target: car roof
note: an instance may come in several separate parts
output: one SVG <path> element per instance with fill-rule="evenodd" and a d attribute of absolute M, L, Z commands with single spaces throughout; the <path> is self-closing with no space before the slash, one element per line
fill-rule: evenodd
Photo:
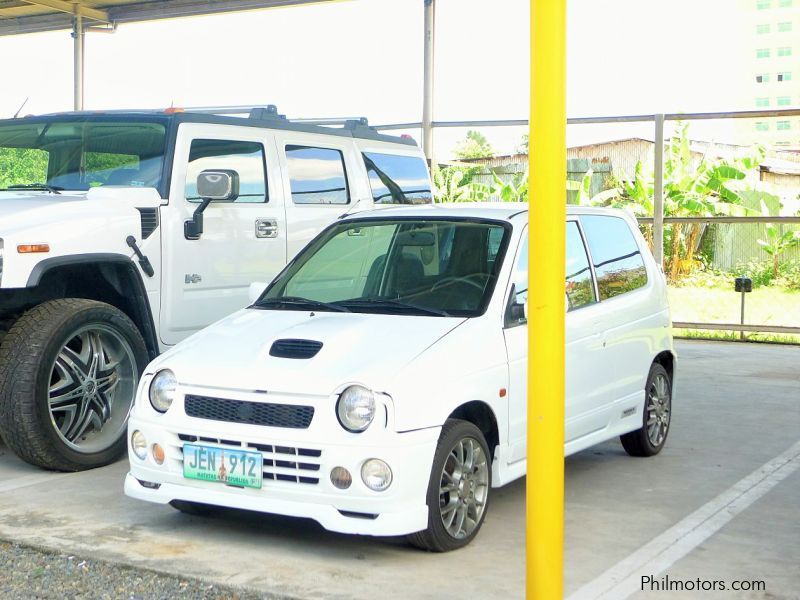
<path fill-rule="evenodd" d="M 174 112 L 155 110 L 100 110 L 96 111 L 77 111 L 36 115 L 0 120 L 0 125 L 59 122 L 159 122 L 163 124 L 198 123 L 253 127 L 277 130 L 285 130 L 387 142 L 418 148 L 416 141 L 411 137 L 394 136 L 381 133 L 367 123 L 366 119 L 355 119 L 347 122 L 342 127 L 321 125 L 286 119 L 282 115 L 258 112 L 249 117 L 244 117 L 192 112 Z"/>
<path fill-rule="evenodd" d="M 374 209 L 355 213 L 348 215 L 348 219 L 383 217 L 393 218 L 398 217 L 475 218 L 479 219 L 506 220 L 516 223 L 528 221 L 529 204 L 525 202 L 465 202 L 463 203 L 440 203 L 410 206 L 406 205 L 377 205 Z M 596 214 L 620 216 L 624 211 L 616 209 L 567 205 L 567 215 Z"/>

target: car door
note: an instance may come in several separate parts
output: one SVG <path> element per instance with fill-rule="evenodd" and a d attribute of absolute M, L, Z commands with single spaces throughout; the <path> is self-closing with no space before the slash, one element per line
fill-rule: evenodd
<path fill-rule="evenodd" d="M 596 288 L 583 235 L 577 220 L 571 217 L 566 224 L 566 346 L 565 441 L 569 443 L 603 427 L 601 412 L 598 408 L 602 406 L 602 379 L 609 366 L 606 359 Z M 527 450 L 527 357 L 528 339 L 527 322 L 523 320 L 514 321 L 506 318 L 504 333 L 509 363 L 509 436 L 511 447 L 510 462 L 525 459 Z M 516 302 L 527 301 L 528 286 L 527 231 L 520 246 L 508 292 L 517 294 Z"/>
<path fill-rule="evenodd" d="M 288 256 L 293 257 L 324 228 L 349 211 L 370 209 L 372 205 L 372 197 L 367 188 L 365 169 L 352 139 L 344 136 L 324 136 L 296 131 L 275 131 L 275 149 L 280 161 L 282 181 L 286 194 L 286 216 L 291 226 L 287 243 Z"/>
<path fill-rule="evenodd" d="M 270 130 L 252 127 L 236 127 L 184 122 L 180 128 L 176 142 L 169 207 L 162 207 L 162 222 L 164 229 L 164 249 L 162 270 L 165 274 L 160 322 L 161 339 L 166 344 L 175 344 L 194 332 L 247 305 L 249 285 L 255 281 L 268 281 L 285 266 L 287 259 L 286 241 L 287 236 L 282 184 Z M 199 203 L 196 193 L 196 176 L 205 169 L 229 169 L 238 172 L 241 193 L 233 203 L 210 203 L 204 214 L 204 231 L 198 240 L 190 240 L 184 234 L 184 223 L 191 218 Z"/>
<path fill-rule="evenodd" d="M 610 423 L 626 416 L 631 416 L 630 411 L 643 396 L 644 384 L 653 354 L 652 330 L 663 327 L 659 304 L 651 299 L 653 291 L 639 244 L 629 222 L 621 216 L 599 215 L 581 215 L 580 220 L 588 242 L 597 279 L 599 296 L 603 310 L 603 325 L 607 353 L 614 369 L 607 396 L 609 412 L 606 419 Z"/>

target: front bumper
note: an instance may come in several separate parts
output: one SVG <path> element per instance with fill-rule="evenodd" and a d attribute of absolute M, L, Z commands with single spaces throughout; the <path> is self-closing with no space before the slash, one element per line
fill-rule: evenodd
<path fill-rule="evenodd" d="M 425 500 L 433 457 L 440 432 L 439 427 L 404 433 L 385 432 L 379 436 L 356 437 L 349 443 L 322 443 L 303 431 L 187 419 L 186 425 L 157 423 L 158 419 L 144 419 L 132 416 L 129 423 L 129 446 L 131 432 L 139 429 L 146 437 L 149 449 L 157 442 L 166 450 L 166 461 L 160 466 L 154 462 L 151 453 L 142 461 L 129 451 L 130 471 L 125 480 L 125 494 L 131 497 L 162 504 L 178 500 L 313 519 L 329 531 L 380 536 L 403 535 L 427 528 L 428 512 Z M 264 459 L 264 481 L 261 489 L 232 488 L 220 483 L 184 479 L 182 445 L 187 442 L 219 447 L 261 451 Z M 361 465 L 369 458 L 378 458 L 389 464 L 393 473 L 392 485 L 385 492 L 373 492 L 361 480 Z M 352 485 L 346 490 L 340 490 L 331 483 L 330 472 L 336 466 L 345 467 L 352 474 Z"/>

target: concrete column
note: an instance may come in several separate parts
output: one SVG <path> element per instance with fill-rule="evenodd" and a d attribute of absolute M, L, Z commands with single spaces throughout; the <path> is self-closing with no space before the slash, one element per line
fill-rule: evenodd
<path fill-rule="evenodd" d="M 85 32 L 82 15 L 77 10 L 73 20 L 73 29 L 72 33 L 73 41 L 73 59 L 74 81 L 74 110 L 79 111 L 83 110 L 84 106 L 84 54 Z"/>
<path fill-rule="evenodd" d="M 432 165 L 433 163 L 433 106 L 434 68 L 435 26 L 435 0 L 424 0 L 424 79 L 423 102 L 423 151 Z"/>

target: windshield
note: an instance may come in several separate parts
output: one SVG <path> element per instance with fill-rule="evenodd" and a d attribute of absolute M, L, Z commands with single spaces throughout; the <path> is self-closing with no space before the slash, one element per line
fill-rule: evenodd
<path fill-rule="evenodd" d="M 270 286 L 254 307 L 293 310 L 330 310 L 392 314 L 416 314 L 430 316 L 478 316 L 484 312 L 491 296 L 508 241 L 510 226 L 499 222 L 458 219 L 402 219 L 392 220 L 365 220 L 340 223 L 329 229 L 304 250 Z"/>
<path fill-rule="evenodd" d="M 25 122 L 25 118 L 13 122 L 0 125 L 0 189 L 88 190 L 93 187 L 105 185 L 118 185 L 160 188 L 166 133 L 164 124 L 152 122 L 82 121 Z"/>

